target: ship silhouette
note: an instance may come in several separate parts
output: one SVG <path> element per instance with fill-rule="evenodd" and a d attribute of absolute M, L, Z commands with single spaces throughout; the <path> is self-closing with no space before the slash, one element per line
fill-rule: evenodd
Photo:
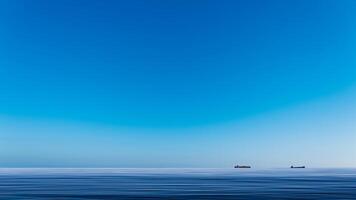
<path fill-rule="evenodd" d="M 234 168 L 251 168 L 251 166 L 243 165 L 235 165 Z"/>
<path fill-rule="evenodd" d="M 305 168 L 305 166 L 293 166 L 293 165 L 289 168 Z"/>

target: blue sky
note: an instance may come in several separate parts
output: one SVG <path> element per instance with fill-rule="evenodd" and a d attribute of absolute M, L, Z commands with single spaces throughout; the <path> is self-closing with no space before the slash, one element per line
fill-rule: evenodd
<path fill-rule="evenodd" d="M 228 167 L 236 162 L 242 162 L 258 166 L 277 166 L 304 163 L 314 166 L 356 166 L 356 135 L 354 125 L 356 109 L 355 89 L 356 81 L 356 3 L 352 1 L 188 1 L 25 1 L 1 1 L 0 16 L 0 138 L 0 160 L 3 166 L 26 166 L 165 167 Z"/>

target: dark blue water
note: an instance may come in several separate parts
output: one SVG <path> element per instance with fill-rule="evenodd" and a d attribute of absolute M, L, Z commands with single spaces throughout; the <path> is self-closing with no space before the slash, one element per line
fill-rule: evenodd
<path fill-rule="evenodd" d="M 0 169 L 0 199 L 106 199 L 159 199 L 172 200 L 195 199 L 262 199 L 318 199 L 322 200 L 331 199 L 356 199 L 356 169 L 290 169 L 268 170 L 240 169 Z"/>

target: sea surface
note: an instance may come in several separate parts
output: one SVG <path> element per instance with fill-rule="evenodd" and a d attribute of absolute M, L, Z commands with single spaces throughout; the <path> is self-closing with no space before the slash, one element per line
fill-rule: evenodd
<path fill-rule="evenodd" d="M 239 169 L 115 169 L 20 169 L 0 169 L 0 199 L 8 200 L 27 199 L 98 199 L 153 199 L 176 200 L 195 199 L 199 200 L 240 199 L 262 200 L 271 199 L 316 199 L 320 200 L 335 199 L 356 199 L 356 169 Z"/>

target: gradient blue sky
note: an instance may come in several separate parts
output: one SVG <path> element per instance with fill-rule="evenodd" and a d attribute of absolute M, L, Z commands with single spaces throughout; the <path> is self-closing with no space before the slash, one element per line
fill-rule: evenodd
<path fill-rule="evenodd" d="M 0 4 L 0 166 L 11 167 L 194 167 L 229 167 L 237 162 L 264 167 L 288 166 L 292 164 L 306 164 L 317 167 L 327 166 L 356 167 L 356 129 L 353 123 L 356 119 L 356 2 L 331 0 L 249 1 L 167 1 L 160 0 L 146 1 L 36 1 L 4 0 Z"/>

